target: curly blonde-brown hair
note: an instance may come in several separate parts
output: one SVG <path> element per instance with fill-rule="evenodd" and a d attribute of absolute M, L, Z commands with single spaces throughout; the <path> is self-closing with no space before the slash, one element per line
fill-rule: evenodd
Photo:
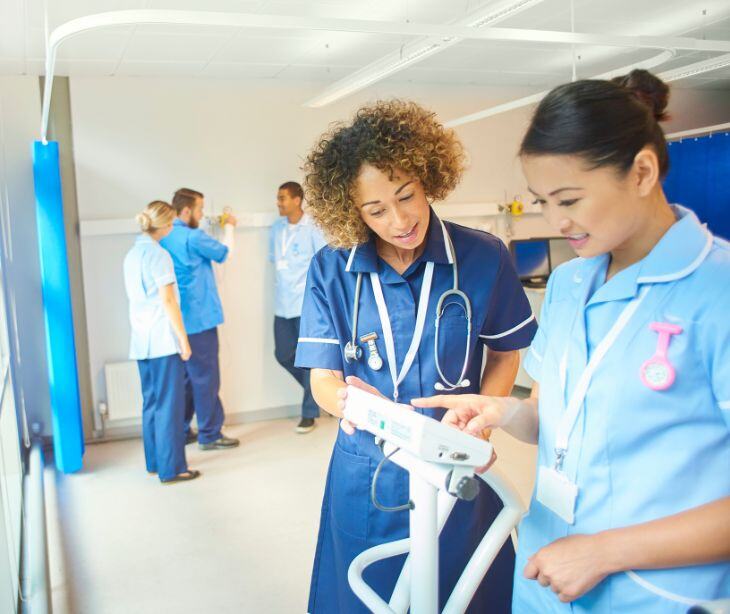
<path fill-rule="evenodd" d="M 435 114 L 412 102 L 400 100 L 388 100 L 359 108 L 351 124 L 335 123 L 319 139 L 305 161 L 305 190 L 309 213 L 324 232 L 331 246 L 347 248 L 366 242 L 370 236 L 370 230 L 363 221 L 355 204 L 355 182 L 363 164 L 367 163 L 392 176 L 397 169 L 419 180 L 429 201 L 443 200 L 457 185 L 465 167 L 464 149 L 453 130 L 447 129 L 437 121 Z"/>

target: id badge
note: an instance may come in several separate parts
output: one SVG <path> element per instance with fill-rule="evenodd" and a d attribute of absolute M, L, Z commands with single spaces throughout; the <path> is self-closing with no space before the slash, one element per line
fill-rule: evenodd
<path fill-rule="evenodd" d="M 553 468 L 542 466 L 539 469 L 536 499 L 569 524 L 574 524 L 574 511 L 578 490 L 577 486 L 562 473 Z"/>
<path fill-rule="evenodd" d="M 277 271 L 288 270 L 288 262 L 284 259 L 278 259 L 276 263 L 276 269 Z"/>

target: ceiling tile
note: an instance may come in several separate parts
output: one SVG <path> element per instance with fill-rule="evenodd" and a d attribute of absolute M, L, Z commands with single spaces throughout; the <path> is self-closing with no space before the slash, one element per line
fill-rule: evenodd
<path fill-rule="evenodd" d="M 215 56 L 215 62 L 269 63 L 291 63 L 301 58 L 316 43 L 312 39 L 292 38 L 272 38 L 260 36 L 266 32 L 259 32 L 259 37 L 250 37 L 238 35 L 227 41 Z"/>
<path fill-rule="evenodd" d="M 201 76 L 209 77 L 234 79 L 273 79 L 286 68 L 286 64 L 252 64 L 221 62 L 215 62 L 210 64 L 202 71 Z"/>
<path fill-rule="evenodd" d="M 153 62 L 157 61 L 170 62 L 184 62 L 207 61 L 226 41 L 226 37 L 211 35 L 165 35 L 137 31 L 131 40 L 124 56 L 125 61 Z"/>
<path fill-rule="evenodd" d="M 253 13 L 258 12 L 263 3 L 261 0 L 207 0 L 203 3 L 199 0 L 147 0 L 145 8 L 153 9 L 186 10 L 184 11 L 201 10 L 220 12 L 238 12 L 242 13 L 249 12 Z"/>
<path fill-rule="evenodd" d="M 115 75 L 122 76 L 197 76 L 206 66 L 206 62 L 155 62 L 123 61 L 116 70 Z"/>
<path fill-rule="evenodd" d="M 339 67 L 305 66 L 288 66 L 277 75 L 277 79 L 282 80 L 308 81 L 321 82 L 327 84 L 332 83 L 344 77 L 353 71 L 356 67 L 345 68 Z"/>
<path fill-rule="evenodd" d="M 138 9 L 144 8 L 145 0 L 65 0 L 59 1 L 47 0 L 49 25 L 51 30 L 61 24 L 83 16 L 112 11 Z M 44 25 L 44 2 L 37 0 L 25 0 L 27 5 L 29 25 L 42 29 Z"/>

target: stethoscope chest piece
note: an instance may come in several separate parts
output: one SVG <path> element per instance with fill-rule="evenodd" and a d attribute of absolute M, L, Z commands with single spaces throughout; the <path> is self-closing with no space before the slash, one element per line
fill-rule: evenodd
<path fill-rule="evenodd" d="M 348 363 L 359 360 L 362 356 L 362 348 L 355 344 L 350 341 L 348 341 L 344 349 L 344 353 L 345 361 Z"/>

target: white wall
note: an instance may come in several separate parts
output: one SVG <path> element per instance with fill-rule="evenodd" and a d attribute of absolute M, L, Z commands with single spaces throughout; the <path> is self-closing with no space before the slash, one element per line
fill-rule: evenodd
<path fill-rule="evenodd" d="M 488 104 L 524 94 L 521 89 L 452 88 L 412 88 L 377 92 L 322 109 L 307 109 L 300 105 L 321 86 L 302 84 L 287 85 L 187 79 L 109 78 L 71 79 L 71 101 L 80 220 L 97 220 L 130 217 L 154 198 L 170 199 L 175 188 L 185 185 L 205 192 L 209 210 L 218 211 L 227 204 L 239 212 L 274 211 L 275 190 L 285 179 L 302 180 L 300 167 L 309 147 L 330 122 L 347 118 L 363 100 L 392 95 L 415 98 L 437 111 L 444 120 L 472 111 L 475 104 Z M 272 271 L 266 260 L 267 228 L 238 230 L 236 254 L 225 268 L 225 278 L 221 288 L 226 318 L 222 331 L 221 359 L 224 403 L 229 414 L 298 404 L 301 391 L 274 361 L 272 326 Z M 132 235 L 85 237 L 82 242 L 92 376 L 95 404 L 104 399 L 103 364 L 125 359 L 129 334 L 121 275 L 121 262 L 132 241 Z M 471 157 L 471 167 L 450 202 L 492 202 L 525 191 L 514 153 L 530 112 L 526 110 L 459 130 Z M 541 228 L 540 221 L 531 220 L 521 225 Z"/>
<path fill-rule="evenodd" d="M 300 104 L 322 89 L 321 84 L 256 82 L 168 78 L 71 78 L 71 100 L 80 220 L 129 218 L 153 198 L 169 199 L 176 188 L 185 185 L 205 192 L 210 214 L 229 204 L 238 212 L 273 212 L 276 186 L 287 179 L 302 180 L 300 167 L 308 149 L 330 122 L 348 119 L 356 108 L 365 101 L 394 96 L 414 99 L 435 110 L 443 121 L 532 92 L 519 88 L 437 87 L 380 84 L 367 94 L 362 93 L 322 109 L 306 109 Z M 266 260 L 266 228 L 250 228 L 237 231 L 237 252 L 227 266 L 221 292 L 227 319 L 222 331 L 221 358 L 224 402 L 229 414 L 298 404 L 301 392 L 273 359 L 272 318 L 272 271 Z M 103 364 L 126 358 L 128 334 L 126 304 L 121 277 L 121 262 L 132 241 L 131 234 L 83 238 L 82 243 L 94 402 L 104 401 Z M 470 166 L 462 183 L 446 203 L 498 202 L 526 192 L 515 153 L 531 112 L 529 107 L 458 128 L 458 132 L 470 155 Z M 714 106 L 701 104 L 709 95 L 713 99 L 727 95 L 677 90 L 672 103 L 679 111 L 671 128 L 689 125 L 687 107 L 708 109 L 701 121 L 716 124 Z M 539 216 L 526 216 L 514 224 L 515 236 L 522 237 L 551 233 Z"/>

